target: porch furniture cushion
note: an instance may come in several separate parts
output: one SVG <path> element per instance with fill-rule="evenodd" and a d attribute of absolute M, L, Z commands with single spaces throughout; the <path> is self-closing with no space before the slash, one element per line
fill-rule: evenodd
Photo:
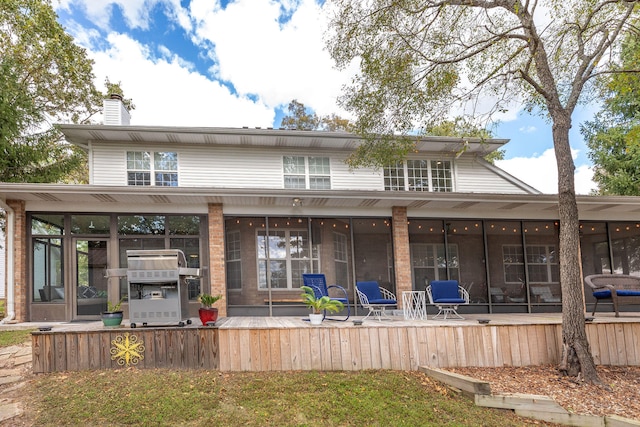
<path fill-rule="evenodd" d="M 585 284 L 591 288 L 595 301 L 592 316 L 595 314 L 599 300 L 612 300 L 615 317 L 619 317 L 619 306 L 627 304 L 640 304 L 640 277 L 620 274 L 595 274 L 586 276 L 584 279 Z"/>
<path fill-rule="evenodd" d="M 363 307 L 369 310 L 368 314 L 362 319 L 365 320 L 372 314 L 374 314 L 380 322 L 383 316 L 389 318 L 386 312 L 386 308 L 389 307 L 397 306 L 397 300 L 396 295 L 384 288 L 380 287 L 377 281 L 365 281 L 356 283 L 356 289 L 360 303 Z"/>
<path fill-rule="evenodd" d="M 436 305 L 439 311 L 434 317 L 434 319 L 446 319 L 452 316 L 461 319 L 464 318 L 457 313 L 458 305 L 469 304 L 469 295 L 466 289 L 459 285 L 458 280 L 442 280 L 440 281 L 432 281 L 426 290 L 430 304 Z"/>
<path fill-rule="evenodd" d="M 303 279 L 303 285 L 312 288 L 317 299 L 327 295 L 333 300 L 341 301 L 347 309 L 347 313 L 345 319 L 326 317 L 326 312 L 325 310 L 323 319 L 329 320 L 346 321 L 350 316 L 350 306 L 347 292 L 345 288 L 337 284 L 327 285 L 325 274 L 319 273 L 307 273 L 302 275 Z M 335 296 L 329 295 L 330 289 L 337 289 L 339 296 Z"/>

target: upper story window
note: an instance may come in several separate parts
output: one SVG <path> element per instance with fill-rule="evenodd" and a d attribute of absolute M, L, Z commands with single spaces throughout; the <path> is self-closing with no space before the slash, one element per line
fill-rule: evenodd
<path fill-rule="evenodd" d="M 147 186 L 153 185 L 158 186 L 178 186 L 178 157 L 176 152 L 127 152 L 127 184 Z"/>
<path fill-rule="evenodd" d="M 384 180 L 385 190 L 398 191 L 418 191 L 449 192 L 453 192 L 452 161 L 436 160 L 408 160 L 405 162 L 399 162 L 394 165 L 384 168 Z"/>
<path fill-rule="evenodd" d="M 284 188 L 315 189 L 331 189 L 330 164 L 330 159 L 327 157 L 283 156 Z"/>

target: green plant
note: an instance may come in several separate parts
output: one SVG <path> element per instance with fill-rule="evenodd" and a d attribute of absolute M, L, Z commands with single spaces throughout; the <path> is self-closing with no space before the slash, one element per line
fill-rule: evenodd
<path fill-rule="evenodd" d="M 198 295 L 198 300 L 203 306 L 204 307 L 209 308 L 219 300 L 222 298 L 222 295 L 218 295 L 214 296 L 209 294 L 203 294 L 205 293 Z"/>
<path fill-rule="evenodd" d="M 107 301 L 107 310 L 106 312 L 112 313 L 121 311 L 121 305 L 124 300 L 124 297 L 122 297 L 118 302 L 114 304 L 110 301 Z"/>
<path fill-rule="evenodd" d="M 300 288 L 303 292 L 301 296 L 306 306 L 312 309 L 315 314 L 320 314 L 324 310 L 331 312 L 337 312 L 341 311 L 344 307 L 343 303 L 337 300 L 332 299 L 328 296 L 324 296 L 317 298 L 312 288 L 307 286 L 302 286 Z"/>

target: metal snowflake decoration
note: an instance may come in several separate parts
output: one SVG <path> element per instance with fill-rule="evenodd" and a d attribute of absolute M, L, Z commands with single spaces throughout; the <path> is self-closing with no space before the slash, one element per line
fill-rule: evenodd
<path fill-rule="evenodd" d="M 131 335 L 128 333 L 124 333 L 124 336 L 118 336 L 111 342 L 113 346 L 110 350 L 111 358 L 113 360 L 117 360 L 118 365 L 123 366 L 132 364 L 134 365 L 144 358 L 143 354 L 145 350 L 144 343 L 142 339 L 139 343 L 136 335 Z"/>

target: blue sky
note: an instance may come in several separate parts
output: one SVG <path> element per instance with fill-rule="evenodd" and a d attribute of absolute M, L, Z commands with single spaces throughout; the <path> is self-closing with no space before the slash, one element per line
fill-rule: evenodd
<path fill-rule="evenodd" d="M 338 72 L 324 47 L 323 37 L 326 21 L 322 3 L 311 0 L 241 0 L 233 1 L 193 0 L 53 0 L 60 22 L 95 61 L 96 85 L 101 89 L 106 76 L 113 82 L 120 81 L 127 97 L 133 98 L 136 108 L 132 113 L 132 125 L 251 127 L 277 127 L 290 101 L 295 98 L 320 115 L 335 113 L 348 116 L 336 106 L 336 99 L 355 69 Z M 495 132 L 496 137 L 512 140 L 506 145 L 506 160 L 497 164 L 510 173 L 545 193 L 556 193 L 555 162 L 552 151 L 551 126 L 542 118 L 513 110 L 503 117 Z M 595 108 L 587 106 L 576 112 L 571 137 L 576 163 L 576 192 L 586 195 L 593 186 L 586 147 L 579 131 L 579 124 L 592 117 Z"/>

